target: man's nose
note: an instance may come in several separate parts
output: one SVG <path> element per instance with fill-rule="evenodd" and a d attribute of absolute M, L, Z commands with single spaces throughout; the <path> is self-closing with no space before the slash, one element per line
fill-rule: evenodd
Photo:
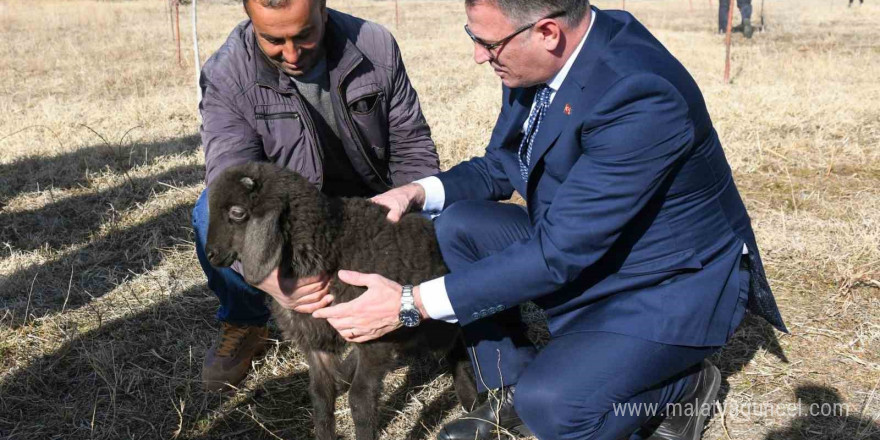
<path fill-rule="evenodd" d="M 288 41 L 284 46 L 282 51 L 282 55 L 285 62 L 289 64 L 294 64 L 298 61 L 299 55 L 296 45 L 292 41 Z"/>
<path fill-rule="evenodd" d="M 474 44 L 474 59 L 477 64 L 482 64 L 491 61 L 493 57 L 489 50 L 485 48 L 478 44 Z"/>

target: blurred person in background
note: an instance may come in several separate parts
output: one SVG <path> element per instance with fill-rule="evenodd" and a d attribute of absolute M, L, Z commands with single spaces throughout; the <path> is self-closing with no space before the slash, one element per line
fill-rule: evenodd
<path fill-rule="evenodd" d="M 751 0 L 736 0 L 737 6 L 740 11 L 741 19 L 741 23 L 732 28 L 732 32 L 742 32 L 746 38 L 751 38 L 754 32 L 754 28 L 751 23 L 752 9 Z M 719 33 L 726 33 L 729 13 L 729 9 L 731 6 L 731 0 L 719 0 Z"/>
<path fill-rule="evenodd" d="M 203 97 L 200 107 L 203 123 L 200 130 L 205 152 L 207 184 L 227 167 L 253 161 L 271 162 L 303 175 L 329 196 L 368 197 L 438 172 L 439 160 L 416 94 L 409 81 L 398 46 L 391 34 L 379 25 L 327 8 L 324 0 L 242 0 L 248 18 L 236 27 L 221 48 L 205 63 L 200 80 Z M 202 371 L 203 384 L 210 391 L 238 385 L 249 371 L 252 359 L 266 347 L 268 311 L 266 292 L 287 308 L 306 314 L 330 302 L 327 274 L 295 281 L 276 270 L 258 286 L 249 286 L 240 274 L 238 263 L 231 268 L 212 268 L 205 255 L 208 220 L 208 189 L 198 199 L 193 214 L 198 259 L 208 279 L 208 286 L 219 298 L 220 333 L 206 354 Z"/>

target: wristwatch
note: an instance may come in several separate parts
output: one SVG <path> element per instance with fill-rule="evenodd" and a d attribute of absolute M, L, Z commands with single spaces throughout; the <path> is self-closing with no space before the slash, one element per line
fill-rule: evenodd
<path fill-rule="evenodd" d="M 399 319 L 403 326 L 412 328 L 418 326 L 421 320 L 421 314 L 415 306 L 413 291 L 413 285 L 404 285 L 402 289 L 401 307 L 399 314 Z"/>

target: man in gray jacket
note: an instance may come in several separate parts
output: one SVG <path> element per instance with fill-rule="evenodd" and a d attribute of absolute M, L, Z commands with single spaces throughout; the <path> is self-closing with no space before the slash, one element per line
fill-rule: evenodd
<path fill-rule="evenodd" d="M 226 167 L 253 161 L 271 162 L 300 173 L 328 195 L 369 197 L 439 171 L 438 157 L 416 94 L 409 82 L 397 44 L 390 33 L 379 25 L 326 8 L 325 0 L 242 0 L 249 19 L 237 26 L 222 47 L 205 63 L 200 80 L 203 98 L 199 106 L 203 120 L 201 134 L 206 156 L 206 180 L 208 184 Z M 253 357 L 264 349 L 269 312 L 265 304 L 265 292 L 290 309 L 308 314 L 333 300 L 327 294 L 327 276 L 293 282 L 276 271 L 256 287 L 248 285 L 234 268 L 214 269 L 205 257 L 208 218 L 207 190 L 199 198 L 193 213 L 197 255 L 211 287 L 220 300 L 221 333 L 206 355 L 202 372 L 206 390 L 221 390 L 226 384 L 237 385 L 247 374 Z"/>

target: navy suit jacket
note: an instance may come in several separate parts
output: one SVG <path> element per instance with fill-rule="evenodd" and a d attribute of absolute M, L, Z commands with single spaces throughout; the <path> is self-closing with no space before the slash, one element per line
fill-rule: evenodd
<path fill-rule="evenodd" d="M 447 276 L 444 282 L 453 308 L 462 325 L 533 299 L 546 310 L 553 335 L 579 331 L 605 331 L 626 334 L 668 344 L 712 347 L 724 344 L 748 306 L 784 332 L 785 328 L 766 280 L 750 222 L 699 89 L 683 66 L 630 13 L 593 9 L 595 21 L 587 41 L 545 115 L 534 142 L 527 184 L 521 177 L 516 154 L 536 88 L 504 89 L 501 112 L 484 156 L 460 164 L 438 176 L 444 185 L 446 206 L 464 199 L 506 200 L 516 191 L 525 197 L 533 231 L 532 237 Z M 746 280 L 738 271 L 744 243 L 748 246 L 752 277 Z"/>

